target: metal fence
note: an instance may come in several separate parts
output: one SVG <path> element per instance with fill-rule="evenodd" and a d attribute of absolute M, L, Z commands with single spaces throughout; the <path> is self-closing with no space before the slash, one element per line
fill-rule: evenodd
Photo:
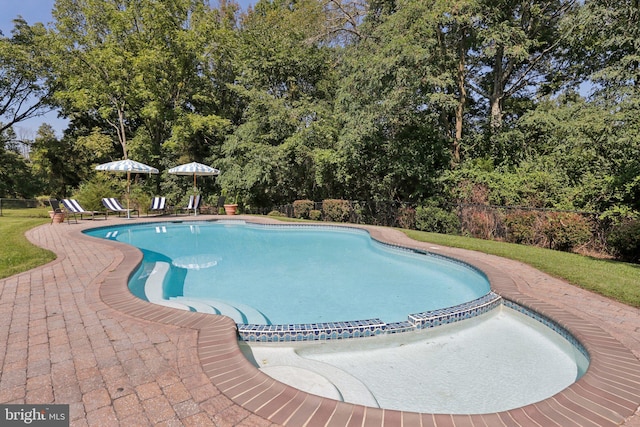
<path fill-rule="evenodd" d="M 36 208 L 42 206 L 40 201 L 36 199 L 22 199 L 4 198 L 0 198 L 0 216 L 4 215 L 3 214 L 3 210 L 14 209 L 19 209 Z"/>
<path fill-rule="evenodd" d="M 518 243 L 531 244 L 550 247 L 551 243 L 544 234 L 540 237 L 540 225 L 556 214 L 569 214 L 583 219 L 579 221 L 584 228 L 588 228 L 591 237 L 585 245 L 597 252 L 605 251 L 605 237 L 610 224 L 599 219 L 599 214 L 595 212 L 514 206 L 501 206 L 478 204 L 460 204 L 445 205 L 442 210 L 456 216 L 459 224 L 457 231 L 458 234 L 492 240 L 514 241 Z M 340 221 L 353 223 L 405 228 L 406 229 L 418 229 L 417 224 L 416 205 L 391 201 L 382 202 L 343 201 L 349 205 L 349 214 L 339 219 L 332 218 L 324 212 L 322 202 L 314 202 L 314 210 L 321 213 L 316 219 L 328 221 Z M 535 216 L 535 224 L 530 224 L 532 230 L 526 230 L 536 235 L 529 242 L 517 241 L 512 224 L 521 216 L 527 217 L 526 212 Z M 293 204 L 276 207 L 272 210 L 292 218 L 300 216 Z M 555 228 L 571 230 L 572 224 L 560 224 Z M 267 214 L 266 209 L 262 211 L 253 213 Z"/>

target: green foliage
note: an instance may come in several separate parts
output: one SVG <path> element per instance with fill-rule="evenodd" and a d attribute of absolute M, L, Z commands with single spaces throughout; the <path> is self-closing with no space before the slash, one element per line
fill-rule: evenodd
<path fill-rule="evenodd" d="M 314 207 L 315 203 L 310 200 L 297 200 L 293 202 L 294 214 L 296 218 L 306 219 L 310 219 L 310 214 Z"/>
<path fill-rule="evenodd" d="M 75 188 L 83 178 L 87 176 L 86 172 L 88 159 L 79 155 L 74 148 L 71 139 L 64 137 L 58 140 L 51 126 L 45 124 L 40 127 L 31 149 L 30 158 L 32 162 L 32 170 L 35 176 L 45 184 L 41 190 L 43 193 L 63 197 L 67 196 L 67 188 Z"/>
<path fill-rule="evenodd" d="M 563 209 L 573 207 L 571 196 L 569 178 L 560 170 L 555 169 L 551 163 L 523 162 L 517 167 L 494 167 L 489 163 L 477 160 L 465 162 L 459 169 L 453 170 L 444 174 L 441 179 L 447 191 L 448 200 L 465 203 L 498 205 L 503 206 L 520 206 Z"/>
<path fill-rule="evenodd" d="M 127 156 L 159 168 L 160 174 L 140 181 L 139 207 L 146 208 L 146 194 L 162 194 L 178 205 L 191 189 L 190 180 L 165 173 L 169 167 L 195 160 L 220 168 L 222 176 L 198 181 L 202 195 L 218 194 L 222 189 L 246 206 L 269 208 L 302 199 L 344 199 L 416 205 L 435 196 L 449 203 L 519 206 L 609 213 L 640 210 L 640 130 L 637 45 L 639 15 L 633 3 L 615 0 L 609 3 L 563 1 L 543 2 L 456 0 L 415 0 L 368 2 L 346 2 L 343 8 L 324 7 L 318 0 L 263 1 L 242 15 L 233 1 L 211 7 L 205 0 L 135 1 L 130 2 L 57 0 L 50 29 L 18 20 L 11 38 L 0 37 L 0 68 L 4 110 L 0 111 L 4 150 L 0 154 L 0 194 L 25 197 L 41 194 L 68 195 L 94 175 L 93 165 Z M 26 117 L 18 113 L 25 95 L 38 98 L 37 109 L 50 102 L 72 123 L 62 140 L 44 129 L 33 142 L 29 161 L 13 155 L 20 135 L 10 134 L 9 125 Z M 501 220 L 476 207 L 461 210 L 463 233 L 491 237 L 500 232 Z M 512 222 L 511 238 L 529 242 L 523 223 Z M 588 94 L 578 86 L 586 80 L 595 83 Z M 398 222 L 410 226 L 412 216 L 401 214 Z"/>
<path fill-rule="evenodd" d="M 546 236 L 549 248 L 564 251 L 569 251 L 574 248 L 587 243 L 590 239 L 592 234 L 589 222 L 581 215 L 571 213 L 553 212 L 548 213 L 542 226 L 542 233 Z"/>
<path fill-rule="evenodd" d="M 607 237 L 607 242 L 617 256 L 626 261 L 633 262 L 640 262 L 640 220 L 628 220 L 616 225 L 615 225 Z"/>
<path fill-rule="evenodd" d="M 448 211 L 440 207 L 435 202 L 431 202 L 416 208 L 415 219 L 415 227 L 417 230 L 447 234 L 458 234 L 460 230 L 460 222 L 455 212 Z"/>
<path fill-rule="evenodd" d="M 322 220 L 322 212 L 323 211 L 314 209 L 309 212 L 309 219 L 314 221 L 318 221 Z"/>
<path fill-rule="evenodd" d="M 323 216 L 326 221 L 339 222 L 348 222 L 351 215 L 352 210 L 349 201 L 346 200 L 332 199 L 323 200 L 322 211 Z"/>
<path fill-rule="evenodd" d="M 456 74 L 455 62 L 439 46 L 442 12 L 443 2 L 407 2 L 388 16 L 363 28 L 370 34 L 348 51 L 340 69 L 342 77 L 337 95 L 336 112 L 343 122 L 339 142 L 339 173 L 344 181 L 344 196 L 356 200 L 392 200 L 415 201 L 433 194 L 435 177 L 449 165 L 451 149 L 451 115 L 457 103 L 457 94 L 450 89 Z"/>
<path fill-rule="evenodd" d="M 529 211 L 515 211 L 517 212 L 508 213 L 505 217 L 505 223 L 507 230 L 507 241 L 513 243 L 532 245 L 536 245 L 539 241 L 539 236 L 538 232 L 540 219 L 540 215 L 538 213 Z"/>
<path fill-rule="evenodd" d="M 40 192 L 42 184 L 37 178 L 34 179 L 32 172 L 25 158 L 13 150 L 7 150 L 0 143 L 0 197 L 9 198 L 31 198 Z"/>
<path fill-rule="evenodd" d="M 13 20 L 14 26 L 11 39 L 0 35 L 0 100 L 0 136 L 14 125 L 42 114 L 48 110 L 47 105 L 51 100 L 51 95 L 54 85 L 52 81 L 52 73 L 45 27 L 41 24 L 29 26 L 23 18 L 17 18 Z"/>
<path fill-rule="evenodd" d="M 77 199 L 80 204 L 87 210 L 104 211 L 104 207 L 101 201 L 102 198 L 111 197 L 122 198 L 122 195 L 126 193 L 126 183 L 118 180 L 114 180 L 113 175 L 103 174 L 96 174 L 93 178 L 82 183 L 78 189 L 73 193 L 72 197 Z"/>
<path fill-rule="evenodd" d="M 416 209 L 412 207 L 408 206 L 401 206 L 398 210 L 396 221 L 399 227 L 407 229 L 412 229 L 416 228 Z"/>

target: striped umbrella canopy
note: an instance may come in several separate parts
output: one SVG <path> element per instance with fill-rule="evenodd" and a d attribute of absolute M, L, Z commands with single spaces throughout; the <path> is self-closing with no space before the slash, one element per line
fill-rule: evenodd
<path fill-rule="evenodd" d="M 128 159 L 124 160 L 115 161 L 98 165 L 95 169 L 100 171 L 119 172 L 127 172 L 127 218 L 130 218 L 129 206 L 130 182 L 130 173 L 151 173 L 155 174 L 159 173 L 158 169 L 139 162 Z"/>
<path fill-rule="evenodd" d="M 160 171 L 157 169 L 139 162 L 128 159 L 123 160 L 115 161 L 96 166 L 96 170 L 117 172 L 152 173 L 156 174 Z"/>
<path fill-rule="evenodd" d="M 221 172 L 218 169 L 196 162 L 189 163 L 177 166 L 168 170 L 168 173 L 179 175 L 193 175 L 194 183 L 194 189 L 196 186 L 196 176 L 210 176 L 217 175 Z"/>

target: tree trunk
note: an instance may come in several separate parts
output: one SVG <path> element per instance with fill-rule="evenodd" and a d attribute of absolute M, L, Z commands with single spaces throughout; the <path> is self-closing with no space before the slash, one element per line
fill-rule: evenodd
<path fill-rule="evenodd" d="M 504 96 L 504 70 L 503 66 L 504 48 L 503 46 L 498 46 L 494 57 L 493 76 L 493 86 L 489 97 L 490 105 L 490 122 L 491 130 L 495 131 L 500 129 L 502 125 L 502 103 Z"/>
<path fill-rule="evenodd" d="M 464 35 L 458 46 L 458 58 L 457 81 L 459 96 L 455 116 L 455 135 L 452 149 L 453 161 L 457 165 L 460 161 L 460 148 L 462 136 L 464 111 L 467 100 L 467 96 L 465 84 L 465 69 L 466 65 L 465 56 Z"/>

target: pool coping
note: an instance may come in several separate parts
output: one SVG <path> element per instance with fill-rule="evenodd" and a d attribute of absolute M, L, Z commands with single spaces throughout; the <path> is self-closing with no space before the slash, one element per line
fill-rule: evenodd
<path fill-rule="evenodd" d="M 231 318 L 158 306 L 138 299 L 129 292 L 127 284 L 129 276 L 141 261 L 142 256 L 139 250 L 117 242 L 100 240 L 122 252 L 122 261 L 105 276 L 99 287 L 99 294 L 102 301 L 112 308 L 130 316 L 149 321 L 198 330 L 198 354 L 201 366 L 213 385 L 237 405 L 266 420 L 284 426 L 320 425 L 335 426 L 368 425 L 385 426 L 457 426 L 468 425 L 613 426 L 621 424 L 634 415 L 640 405 L 640 361 L 631 350 L 589 319 L 571 313 L 560 306 L 522 292 L 515 280 L 506 272 L 497 266 L 475 257 L 473 251 L 463 251 L 437 246 L 439 252 L 472 265 L 485 273 L 491 282 L 492 290 L 499 295 L 551 319 L 568 331 L 582 343 L 590 357 L 590 366 L 582 378 L 564 390 L 547 399 L 524 407 L 498 413 L 465 415 L 427 414 L 367 407 L 338 401 L 309 394 L 279 382 L 260 371 L 242 355 L 237 342 L 237 327 Z M 428 245 L 400 236 L 399 231 L 382 227 L 347 225 L 365 229 L 377 240 L 398 245 L 397 239 L 402 240 L 402 246 L 423 249 Z M 68 234 L 71 238 L 94 239 L 81 233 L 82 229 L 93 228 L 91 224 L 85 223 Z M 280 223 L 268 217 L 239 217 L 238 220 L 260 223 Z M 215 216 L 190 217 L 184 221 L 215 219 Z M 136 221 L 161 221 L 165 219 L 149 217 L 136 219 Z"/>

